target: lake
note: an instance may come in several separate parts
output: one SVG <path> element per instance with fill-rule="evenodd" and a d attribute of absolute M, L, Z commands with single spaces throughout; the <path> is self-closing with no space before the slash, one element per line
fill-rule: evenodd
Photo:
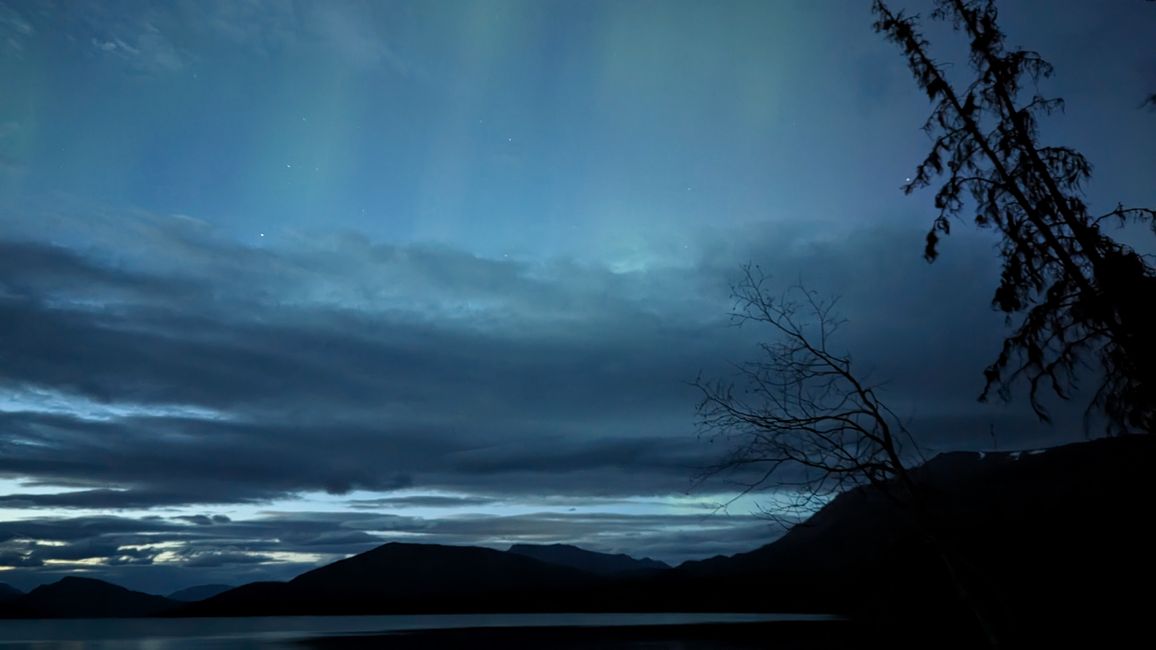
<path fill-rule="evenodd" d="M 496 647 L 747 648 L 755 638 L 765 645 L 767 634 L 781 633 L 782 637 L 813 636 L 813 632 L 838 626 L 837 617 L 791 614 L 663 613 L 635 614 L 500 614 L 143 619 L 0 620 L 0 650 L 33 649 L 184 650 L 204 647 L 212 650 L 395 647 Z"/>

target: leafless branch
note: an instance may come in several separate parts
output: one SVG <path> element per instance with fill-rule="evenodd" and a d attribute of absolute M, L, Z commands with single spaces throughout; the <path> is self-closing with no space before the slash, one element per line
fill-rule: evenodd
<path fill-rule="evenodd" d="M 735 323 L 769 328 L 771 339 L 761 345 L 758 358 L 735 365 L 735 376 L 728 380 L 695 380 L 702 397 L 698 405 L 700 435 L 728 442 L 730 451 L 724 458 L 704 471 L 707 476 L 745 472 L 740 495 L 773 485 L 789 494 L 789 504 L 776 506 L 793 518 L 810 513 L 841 491 L 864 484 L 875 485 L 894 499 L 910 500 L 914 487 L 901 459 L 916 447 L 904 423 L 878 396 L 879 385 L 868 383 L 857 374 L 850 355 L 834 350 L 834 336 L 846 321 L 836 312 L 838 301 L 796 284 L 776 297 L 767 291 L 768 279 L 757 266 L 744 266 L 742 279 L 733 289 Z"/>

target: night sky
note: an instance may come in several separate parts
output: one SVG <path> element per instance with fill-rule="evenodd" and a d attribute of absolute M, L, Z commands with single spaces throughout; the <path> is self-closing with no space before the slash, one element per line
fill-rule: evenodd
<path fill-rule="evenodd" d="M 874 378 L 889 378 L 886 396 L 930 454 L 947 449 L 1022 448 L 1080 439 L 1083 403 L 1058 407 L 1055 427 L 1040 426 L 1024 403 L 978 405 L 983 368 L 996 354 L 1005 326 L 988 304 L 999 273 L 992 238 L 961 223 L 934 266 L 922 261 L 922 238 L 933 212 L 929 194 L 905 197 L 899 189 L 930 144 L 919 128 L 929 109 L 894 47 L 872 32 L 868 2 L 522 2 L 0 1 L 0 580 L 25 589 L 75 571 L 160 593 L 192 584 L 278 578 L 393 540 L 501 546 L 514 542 L 563 542 L 673 562 L 754 548 L 780 534 L 748 497 L 717 511 L 736 488 L 724 478 L 695 485 L 695 474 L 724 450 L 696 437 L 694 377 L 725 377 L 764 333 L 728 325 L 729 289 L 743 262 L 757 262 L 777 279 L 844 296 L 845 345 Z M 1045 141 L 1077 147 L 1096 165 L 1092 206 L 1156 205 L 1156 114 L 1139 106 L 1156 88 L 1156 5 L 1138 0 L 1001 2 L 1008 40 L 1042 51 L 1058 72 L 1043 90 L 1066 97 L 1069 110 L 1045 123 Z M 960 79 L 967 69 L 951 33 L 936 25 L 927 32 Z"/>

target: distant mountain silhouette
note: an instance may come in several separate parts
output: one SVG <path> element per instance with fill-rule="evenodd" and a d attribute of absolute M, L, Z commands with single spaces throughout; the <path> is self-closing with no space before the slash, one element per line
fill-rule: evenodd
<path fill-rule="evenodd" d="M 65 577 L 57 582 L 37 587 L 30 592 L 10 602 L 2 611 L 4 617 L 76 618 L 135 617 L 157 615 L 173 609 L 177 603 L 166 598 L 134 591 L 101 580 L 77 577 Z"/>
<path fill-rule="evenodd" d="M 1019 635 L 1039 641 L 1051 634 L 1062 640 L 1068 633 L 1101 634 L 1133 628 L 1148 616 L 1134 590 L 1149 590 L 1156 575 L 1156 565 L 1147 529 L 1156 489 L 1150 478 L 1156 463 L 1156 436 L 1127 436 L 1026 452 L 941 454 L 916 470 L 943 539 L 949 540 L 950 551 L 963 559 L 973 594 L 998 608 L 997 615 Z M 953 617 L 964 611 L 939 553 L 916 530 L 908 516 L 873 489 L 861 488 L 840 495 L 803 525 L 797 526 L 776 542 L 747 553 L 685 563 L 674 571 L 702 591 L 725 594 L 726 601 L 769 610 L 786 607 L 849 613 L 908 626 L 919 620 L 936 629 L 966 623 Z"/>
<path fill-rule="evenodd" d="M 508 549 L 509 553 L 527 556 L 546 563 L 570 567 L 598 575 L 617 576 L 666 570 L 670 568 L 668 564 L 648 558 L 637 559 L 625 554 L 609 554 L 596 552 L 565 544 L 538 545 L 532 544 L 514 544 Z"/>
<path fill-rule="evenodd" d="M 204 600 L 234 588 L 236 585 L 212 584 L 194 586 L 179 590 L 172 593 L 166 597 L 172 600 L 183 602 L 194 602 Z"/>
<path fill-rule="evenodd" d="M 25 593 L 5 583 L 0 583 L 0 603 L 5 603 L 17 599 L 24 595 Z"/>
<path fill-rule="evenodd" d="M 566 602 L 596 583 L 598 578 L 588 573 L 515 554 L 478 547 L 388 543 L 375 549 L 305 573 L 288 582 L 267 582 L 245 585 L 188 607 L 185 613 L 199 615 L 345 614 L 410 612 L 519 611 L 550 610 L 554 604 Z"/>
<path fill-rule="evenodd" d="M 1156 436 L 1133 436 L 1092 441 L 1026 453 L 944 453 L 913 471 L 925 493 L 941 545 L 931 545 L 906 513 L 874 489 L 862 488 L 844 493 L 775 542 L 747 553 L 684 563 L 675 569 L 632 570 L 654 564 L 562 545 L 542 546 L 516 545 L 506 552 L 474 547 L 393 543 L 307 572 L 290 581 L 247 584 L 190 604 L 126 590 L 97 580 L 70 577 L 11 599 L 0 610 L 4 616 L 139 616 L 170 612 L 188 616 L 532 611 L 759 611 L 840 613 L 868 621 L 879 629 L 904 631 L 942 647 L 948 636 L 961 647 L 971 641 L 957 630 L 974 629 L 941 555 L 944 547 L 959 560 L 971 596 L 995 605 L 997 617 L 1027 645 L 1061 646 L 1082 636 L 1094 648 L 1110 637 L 1140 631 L 1147 618 L 1148 593 L 1156 577 L 1148 520 L 1156 495 L 1151 478 L 1156 462 Z"/>

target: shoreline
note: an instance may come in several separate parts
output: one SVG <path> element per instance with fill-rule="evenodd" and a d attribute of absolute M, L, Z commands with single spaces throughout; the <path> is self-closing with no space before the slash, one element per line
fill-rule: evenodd
<path fill-rule="evenodd" d="M 396 648 L 400 650 L 436 648 L 633 648 L 695 650 L 713 648 L 728 650 L 743 650 L 766 647 L 770 641 L 777 650 L 792 650 L 796 648 L 827 648 L 860 647 L 874 636 L 869 629 L 846 620 L 823 620 L 819 621 L 776 621 L 642 625 L 554 626 L 497 626 L 421 629 L 313 637 L 294 641 L 294 647 L 321 650 L 352 650 L 360 648 Z"/>

